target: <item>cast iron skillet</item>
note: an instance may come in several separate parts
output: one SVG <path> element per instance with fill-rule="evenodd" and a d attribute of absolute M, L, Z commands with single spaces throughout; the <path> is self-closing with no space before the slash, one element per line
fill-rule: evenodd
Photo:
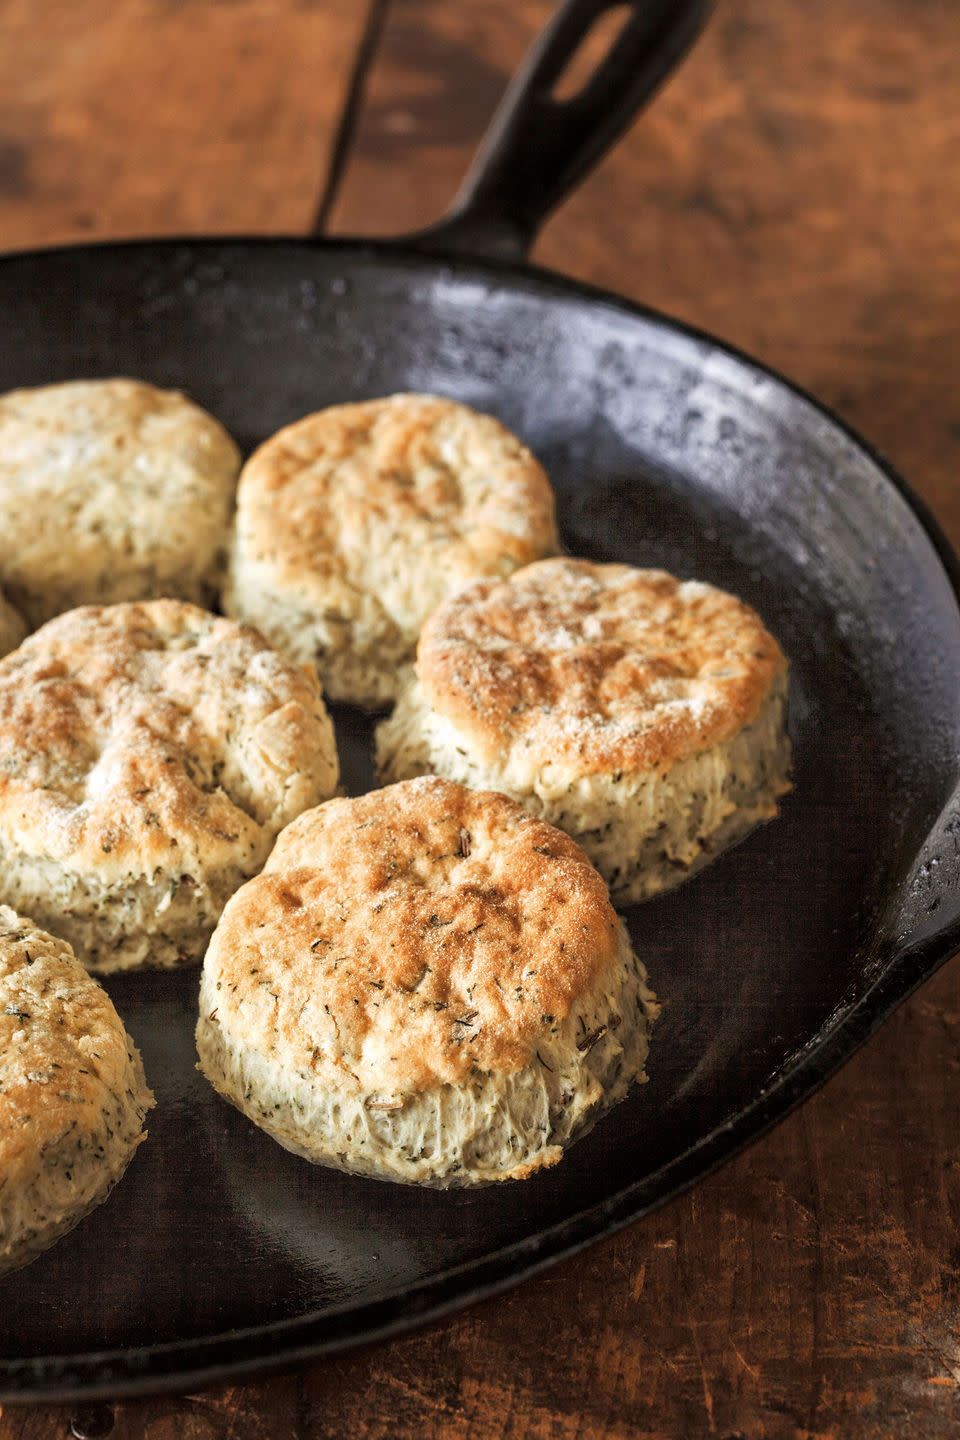
<path fill-rule="evenodd" d="M 941 533 L 900 479 L 841 423 L 777 375 L 713 340 L 640 307 L 517 263 L 542 217 L 610 141 L 683 51 L 702 18 L 701 0 L 648 0 L 578 99 L 560 106 L 548 89 L 604 0 L 575 0 L 562 10 L 513 87 L 460 203 L 438 231 L 403 244 L 303 240 L 217 240 L 103 246 L 15 256 L 0 262 L 0 387 L 123 373 L 186 389 L 250 446 L 293 417 L 330 402 L 406 389 L 446 392 L 499 415 L 540 453 L 556 483 L 565 544 L 577 554 L 664 566 L 727 586 L 759 608 L 791 657 L 796 786 L 779 819 L 683 888 L 629 914 L 632 934 L 667 1005 L 651 1053 L 651 1080 L 540 1179 L 471 1193 L 436 1193 L 348 1178 L 295 1160 L 216 1098 L 192 1067 L 196 972 L 121 977 L 108 986 L 141 1048 L 159 1101 L 149 1140 L 111 1200 L 44 1257 L 0 1285 L 0 1395 L 12 1398 L 123 1394 L 193 1386 L 395 1332 L 505 1286 L 643 1213 L 729 1156 L 817 1086 L 960 942 L 960 734 L 958 569 Z M 348 784 L 355 793 L 370 785 L 368 722 L 346 710 L 336 716 Z"/>

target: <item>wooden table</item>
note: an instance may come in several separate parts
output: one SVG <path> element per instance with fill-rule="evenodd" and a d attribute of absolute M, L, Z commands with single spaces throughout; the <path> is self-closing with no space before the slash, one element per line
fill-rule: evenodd
<path fill-rule="evenodd" d="M 254 1385 L 115 1407 L 115 1438 L 285 1440 L 289 1437 L 615 1437 L 952 1436 L 960 1425 L 960 969 L 955 962 L 923 989 L 817 1097 L 733 1164 L 647 1220 L 507 1295 L 407 1338 Z M 956 104 L 960 12 L 951 0 L 722 0 L 709 33 L 652 110 L 550 224 L 535 250 L 538 261 L 649 302 L 753 351 L 823 397 L 892 457 L 960 543 L 960 107 Z M 545 0 L 124 0 L 4 0 L 0 7 L 0 246 L 13 247 L 79 238 L 192 231 L 304 231 L 320 207 L 337 231 L 399 233 L 440 212 L 509 74 L 551 7 Z M 68 1436 L 69 1411 L 6 1409 L 0 1417 L 0 1440 Z"/>

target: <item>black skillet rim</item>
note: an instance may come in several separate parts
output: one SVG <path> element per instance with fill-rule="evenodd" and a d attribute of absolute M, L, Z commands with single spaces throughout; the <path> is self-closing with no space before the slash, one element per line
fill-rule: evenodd
<path fill-rule="evenodd" d="M 124 1398 L 197 1389 L 245 1376 L 286 1369 L 304 1361 L 398 1335 L 505 1290 L 651 1212 L 733 1157 L 818 1089 L 874 1033 L 893 1010 L 960 948 L 960 917 L 941 932 L 903 950 L 887 953 L 870 988 L 745 1107 L 667 1165 L 582 1212 L 483 1258 L 447 1270 L 399 1294 L 361 1305 L 347 1305 L 291 1319 L 200 1338 L 129 1349 L 17 1360 L 0 1359 L 0 1399 L 3 1403 Z M 61 246 L 6 253 L 0 263 L 90 253 L 102 258 L 118 251 L 243 248 L 343 251 L 354 257 L 483 279 L 495 275 L 514 285 L 609 307 L 715 348 L 800 397 L 861 450 L 908 505 L 935 550 L 960 607 L 960 562 L 931 511 L 887 460 L 827 406 L 772 367 L 708 333 L 644 305 L 539 266 L 421 254 L 402 242 L 361 239 L 222 235 Z"/>

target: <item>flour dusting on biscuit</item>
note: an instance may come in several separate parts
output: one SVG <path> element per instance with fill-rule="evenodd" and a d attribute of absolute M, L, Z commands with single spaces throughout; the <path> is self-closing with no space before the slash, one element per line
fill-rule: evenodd
<path fill-rule="evenodd" d="M 0 1274 L 24 1265 L 60 1237 L 107 1197 L 145 1137 L 143 1121 L 154 1100 L 145 1080 L 140 1056 L 106 992 L 84 971 L 69 946 L 5 906 L 0 906 Z"/>
<path fill-rule="evenodd" d="M 377 707 L 396 694 L 398 668 L 412 659 L 420 627 L 439 602 L 471 580 L 484 576 L 502 576 L 557 549 L 553 495 L 545 472 L 530 451 L 497 420 L 442 397 L 404 395 L 330 407 L 283 429 L 260 447 L 245 466 L 238 486 L 236 532 L 224 605 L 228 612 L 253 624 L 292 658 L 316 662 L 325 690 L 333 699 Z"/>
<path fill-rule="evenodd" d="M 78 605 L 169 596 L 211 605 L 219 593 L 240 454 L 221 424 L 185 396 L 130 379 L 75 381 L 13 391 L 0 396 L 0 584 L 33 626 Z"/>
<path fill-rule="evenodd" d="M 427 777 L 348 800 L 336 799 L 302 815 L 282 833 L 263 873 L 241 888 L 225 909 L 204 960 L 197 1037 L 202 1071 L 221 1093 L 283 1145 L 310 1160 L 381 1178 L 446 1187 L 526 1177 L 560 1159 L 563 1149 L 641 1079 L 656 1007 L 638 957 L 596 871 L 573 841 L 506 798 Z"/>
<path fill-rule="evenodd" d="M 618 903 L 643 900 L 682 881 L 759 822 L 777 815 L 777 799 L 789 789 L 790 747 L 786 732 L 787 663 L 776 641 L 748 605 L 709 584 L 678 580 L 665 572 L 563 558 L 541 561 L 502 581 L 477 582 L 440 606 L 424 628 L 415 665 L 393 713 L 377 730 L 378 765 L 386 781 L 433 772 L 475 787 L 500 790 L 576 838 L 608 881 Z"/>
<path fill-rule="evenodd" d="M 289 664 L 256 632 L 182 601 L 162 600 L 73 610 L 48 623 L 0 662 L 0 900 L 13 905 L 71 943 L 84 964 L 97 972 L 198 961 L 226 899 L 265 861 L 277 833 L 297 814 L 333 794 L 339 777 L 333 733 L 314 671 Z"/>

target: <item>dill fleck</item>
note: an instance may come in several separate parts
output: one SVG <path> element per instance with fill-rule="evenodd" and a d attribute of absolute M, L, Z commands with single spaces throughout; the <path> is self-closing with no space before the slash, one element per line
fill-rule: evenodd
<path fill-rule="evenodd" d="M 606 1024 L 601 1024 L 592 1032 L 586 1035 L 578 1044 L 578 1050 L 582 1053 L 588 1052 L 607 1032 L 608 1028 Z"/>
<path fill-rule="evenodd" d="M 462 858 L 468 858 L 471 852 L 472 838 L 470 832 L 465 829 L 461 828 L 459 834 L 459 853 Z"/>

